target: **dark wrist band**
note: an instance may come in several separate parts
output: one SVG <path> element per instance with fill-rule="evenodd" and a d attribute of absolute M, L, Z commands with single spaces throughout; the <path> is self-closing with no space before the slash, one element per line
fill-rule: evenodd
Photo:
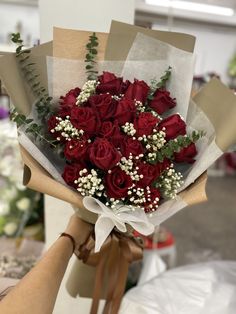
<path fill-rule="evenodd" d="M 73 246 L 73 254 L 76 248 L 76 244 L 74 239 L 71 235 L 64 232 L 62 233 L 61 233 L 60 237 L 66 237 L 70 239 Z"/>

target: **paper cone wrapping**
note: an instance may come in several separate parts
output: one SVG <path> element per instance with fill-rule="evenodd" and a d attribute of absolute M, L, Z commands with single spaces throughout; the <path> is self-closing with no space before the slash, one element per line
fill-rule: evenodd
<path fill-rule="evenodd" d="M 236 104 L 235 96 L 219 80 L 214 80 L 208 84 L 194 97 L 191 109 L 186 116 L 193 125 L 199 124 L 200 118 L 209 126 L 202 150 L 194 168 L 190 172 L 185 190 L 178 194 L 177 200 L 164 203 L 159 212 L 152 220 L 157 225 L 187 205 L 195 204 L 206 200 L 205 187 L 207 174 L 201 175 L 220 155 L 236 142 L 236 129 L 234 120 Z M 98 59 L 113 62 L 119 60 L 123 66 L 125 60 L 129 60 L 127 67 L 132 66 L 132 62 L 140 62 L 141 55 L 131 48 L 146 41 L 154 44 L 157 39 L 165 43 L 172 45 L 176 52 L 191 53 L 194 47 L 195 37 L 185 34 L 148 30 L 118 22 L 112 22 L 110 34 L 98 33 L 99 42 Z M 37 149 L 31 149 L 25 134 L 21 134 L 20 138 L 22 157 L 25 163 L 24 176 L 24 183 L 29 187 L 38 191 L 71 203 L 83 219 L 89 222 L 95 223 L 96 216 L 84 208 L 80 195 L 65 185 L 62 179 L 51 170 L 45 156 L 38 157 Z M 52 57 L 61 60 L 72 60 L 76 61 L 84 59 L 86 43 L 91 32 L 69 30 L 54 28 L 54 41 L 32 49 L 32 59 L 36 62 L 38 70 L 41 76 L 41 81 L 44 86 L 48 87 L 48 66 Z M 13 53 L 0 58 L 0 75 L 15 106 L 27 115 L 31 110 L 34 99 L 29 89 L 24 82 Z M 86 272 L 80 266 L 76 271 L 78 278 L 73 274 L 73 279 L 76 283 L 68 283 L 69 290 L 72 295 L 78 294 L 89 297 L 92 292 L 90 285 L 86 285 L 86 292 L 84 282 L 80 277 Z M 155 53 L 146 61 L 155 63 Z M 208 158 L 204 158 L 204 151 L 208 149 Z M 144 49 L 137 52 L 146 53 Z"/>

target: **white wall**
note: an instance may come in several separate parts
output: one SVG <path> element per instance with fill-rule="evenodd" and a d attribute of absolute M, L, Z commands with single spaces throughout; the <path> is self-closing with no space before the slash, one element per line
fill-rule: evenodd
<path fill-rule="evenodd" d="M 76 29 L 87 30 L 94 30 L 103 32 L 107 32 L 109 29 L 110 23 L 112 19 L 124 22 L 133 23 L 134 17 L 134 0 L 69 0 L 65 1 L 51 0 L 39 0 L 39 7 L 41 12 L 40 17 L 40 21 L 41 29 L 40 27 L 41 39 L 43 42 L 48 41 L 52 39 L 53 26 Z"/>
<path fill-rule="evenodd" d="M 19 21 L 22 25 L 22 31 L 21 33 L 23 38 L 30 46 L 35 44 L 39 38 L 39 16 L 38 7 L 34 6 L 17 5 L 0 3 L 0 45 L 5 45 L 9 44 L 9 34 L 16 31 L 16 26 Z"/>
<path fill-rule="evenodd" d="M 227 83 L 229 79 L 227 74 L 228 64 L 233 55 L 236 51 L 236 32 L 235 28 L 225 28 L 218 26 L 204 26 L 204 27 L 199 24 L 193 23 L 184 23 L 178 22 L 178 25 L 175 25 L 175 20 L 171 29 L 172 31 L 188 33 L 193 35 L 197 37 L 195 49 L 197 59 L 196 60 L 195 74 L 200 75 L 210 72 L 215 72 L 220 75 L 222 80 Z M 167 26 L 159 25 L 153 25 L 153 29 L 158 29 L 167 30 Z"/>

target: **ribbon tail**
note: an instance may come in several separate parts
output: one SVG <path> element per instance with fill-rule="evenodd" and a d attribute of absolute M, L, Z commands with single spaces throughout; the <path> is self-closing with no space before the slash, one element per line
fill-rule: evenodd
<path fill-rule="evenodd" d="M 113 221 L 109 218 L 101 215 L 97 220 L 96 224 L 95 225 L 95 253 L 99 252 L 103 244 L 104 243 L 114 227 L 114 225 Z"/>

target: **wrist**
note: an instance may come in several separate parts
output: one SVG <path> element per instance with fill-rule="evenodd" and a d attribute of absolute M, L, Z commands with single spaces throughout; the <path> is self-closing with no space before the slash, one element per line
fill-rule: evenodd
<path fill-rule="evenodd" d="M 72 254 L 75 252 L 76 248 L 76 243 L 74 237 L 70 234 L 66 232 L 64 232 L 60 234 L 59 238 L 69 239 L 68 240 L 68 242 L 72 243 L 71 244 L 72 250 Z"/>

